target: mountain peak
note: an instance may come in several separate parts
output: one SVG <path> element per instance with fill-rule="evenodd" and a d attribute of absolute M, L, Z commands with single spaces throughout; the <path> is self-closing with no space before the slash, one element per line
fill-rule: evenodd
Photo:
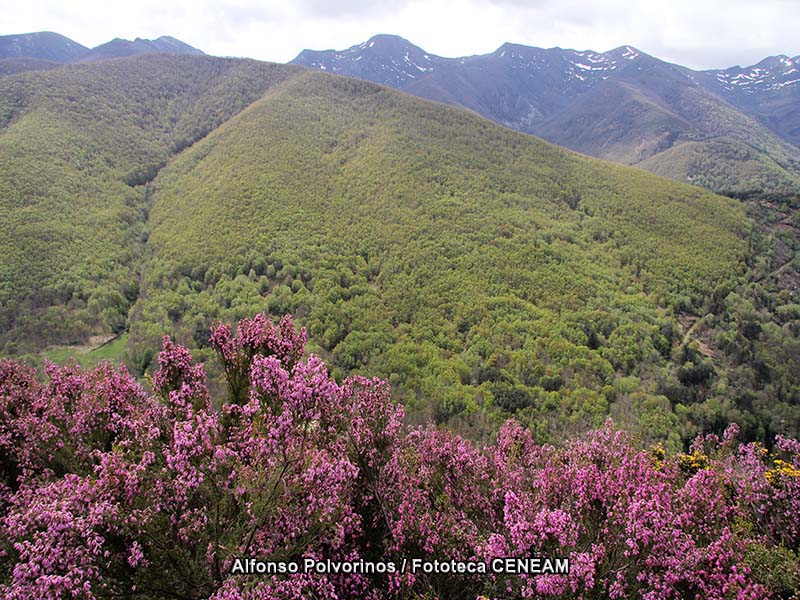
<path fill-rule="evenodd" d="M 98 60 L 128 56 L 145 53 L 167 53 L 200 55 L 204 53 L 200 50 L 189 45 L 171 36 L 161 36 L 154 40 L 136 37 L 133 41 L 121 38 L 116 38 L 89 51 L 78 59 L 82 62 L 90 62 Z"/>
<path fill-rule="evenodd" d="M 24 57 L 49 60 L 60 63 L 72 62 L 88 51 L 88 48 L 58 33 L 49 31 L 43 31 L 20 34 L 0 36 L 0 58 L 13 58 Z"/>
<path fill-rule="evenodd" d="M 371 37 L 365 42 L 340 51 L 332 50 L 317 51 L 305 49 L 289 64 L 296 64 L 325 71 L 347 74 L 394 87 L 409 82 L 434 69 L 436 63 L 442 59 L 426 52 L 400 36 L 389 34 L 380 34 Z"/>
<path fill-rule="evenodd" d="M 603 54 L 616 58 L 620 58 L 628 60 L 633 60 L 641 56 L 648 56 L 636 48 L 629 45 L 623 45 L 606 52 Z"/>
<path fill-rule="evenodd" d="M 541 50 L 541 48 L 534 47 L 516 43 L 510 42 L 504 42 L 495 52 L 495 54 L 512 51 L 524 51 Z"/>
<path fill-rule="evenodd" d="M 400 36 L 392 34 L 379 34 L 372 37 L 365 42 L 357 46 L 350 48 L 369 49 L 386 53 L 397 53 L 409 51 L 423 52 L 423 50 L 406 39 Z"/>
<path fill-rule="evenodd" d="M 412 45 L 409 41 L 401 36 L 394 34 L 376 34 L 369 39 L 368 42 L 385 43 L 402 43 Z"/>
<path fill-rule="evenodd" d="M 791 89 L 800 90 L 800 56 L 790 57 L 784 54 L 767 57 L 755 64 L 743 67 L 739 65 L 726 69 L 702 71 L 703 75 L 712 81 L 717 90 L 724 95 L 739 94 L 746 96 L 763 93 L 772 94 L 785 92 Z"/>

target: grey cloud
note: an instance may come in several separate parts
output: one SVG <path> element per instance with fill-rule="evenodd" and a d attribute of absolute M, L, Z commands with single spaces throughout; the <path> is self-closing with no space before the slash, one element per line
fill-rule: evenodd
<path fill-rule="evenodd" d="M 800 54 L 800 39 L 795 31 L 800 18 L 800 2 L 792 0 L 674 0 L 668 2 L 624 0 L 382 0 L 296 0 L 292 2 L 256 0 L 140 0 L 136 3 L 115 4 L 104 0 L 87 0 L 67 5 L 59 0 L 29 0 L 6 7 L 1 34 L 49 29 L 61 32 L 85 44 L 97 44 L 114 37 L 151 37 L 169 33 L 207 51 L 272 60 L 288 60 L 304 48 L 344 48 L 364 41 L 376 33 L 397 33 L 429 51 L 446 57 L 490 51 L 506 41 L 536 46 L 555 46 L 602 51 L 628 44 L 661 58 L 696 68 L 715 68 L 754 63 L 770 54 Z"/>
<path fill-rule="evenodd" d="M 387 15 L 398 11 L 408 4 L 408 0 L 338 0 L 334 2 L 327 0 L 297 0 L 294 4 L 300 13 L 312 17 L 320 17 L 330 19 L 339 19 L 345 17 L 363 18 Z"/>
<path fill-rule="evenodd" d="M 282 18 L 282 13 L 272 6 L 260 4 L 246 5 L 245 6 L 237 5 L 221 6 L 217 9 L 219 14 L 226 22 L 227 26 L 246 25 L 261 22 L 267 22 Z"/>

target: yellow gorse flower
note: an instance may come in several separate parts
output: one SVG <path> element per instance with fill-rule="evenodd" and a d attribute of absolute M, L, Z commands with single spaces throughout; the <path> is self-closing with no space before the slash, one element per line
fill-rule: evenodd
<path fill-rule="evenodd" d="M 680 465 L 683 469 L 695 472 L 701 470 L 709 468 L 709 460 L 708 456 L 700 452 L 695 452 L 691 454 L 679 454 L 678 457 Z"/>
<path fill-rule="evenodd" d="M 774 460 L 774 468 L 766 472 L 765 476 L 770 483 L 774 483 L 779 478 L 783 476 L 788 477 L 800 477 L 800 470 L 790 463 L 779 459 Z"/>

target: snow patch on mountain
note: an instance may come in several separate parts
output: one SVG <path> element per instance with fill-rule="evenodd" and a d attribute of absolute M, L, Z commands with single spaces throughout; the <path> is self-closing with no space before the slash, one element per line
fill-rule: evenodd
<path fill-rule="evenodd" d="M 746 93 L 752 93 L 779 90 L 788 86 L 797 85 L 800 81 L 796 76 L 800 62 L 800 56 L 792 58 L 784 55 L 767 58 L 756 65 L 745 67 L 736 66 L 729 69 L 706 71 L 714 76 L 723 88 L 728 91 L 734 91 L 738 89 Z"/>

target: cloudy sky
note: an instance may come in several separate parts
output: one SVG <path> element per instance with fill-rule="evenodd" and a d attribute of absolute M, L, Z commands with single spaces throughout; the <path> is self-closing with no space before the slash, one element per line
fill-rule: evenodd
<path fill-rule="evenodd" d="M 433 0 L 142 0 L 119 2 L 115 0 L 22 0 L 3 0 L 0 35 L 44 30 L 57 31 L 85 45 L 94 46 L 114 38 L 174 36 L 213 55 L 250 57 L 280 62 L 289 61 L 304 48 L 321 49 L 350 47 L 378 33 L 397 33 L 430 52 L 448 57 L 491 52 L 506 41 L 535 46 L 604 50 L 628 44 L 666 60 L 697 68 L 712 68 L 751 64 L 770 54 L 800 55 L 800 0 L 467 0 L 463 1 Z"/>

